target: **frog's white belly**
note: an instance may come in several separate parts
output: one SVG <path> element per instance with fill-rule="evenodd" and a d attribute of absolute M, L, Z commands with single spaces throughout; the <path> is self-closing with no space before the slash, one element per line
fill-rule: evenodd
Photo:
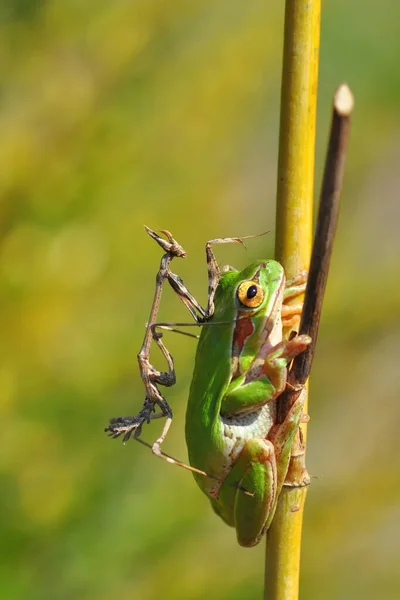
<path fill-rule="evenodd" d="M 217 498 L 222 484 L 222 481 L 229 472 L 236 461 L 244 446 L 248 440 L 257 438 L 262 439 L 266 438 L 271 428 L 276 421 L 276 399 L 267 403 L 257 410 L 245 415 L 239 415 L 232 417 L 220 417 L 221 434 L 223 435 L 223 453 L 222 468 L 220 472 L 214 474 L 221 478 L 221 481 L 209 480 L 209 485 L 205 485 L 205 491 L 212 497 Z"/>
<path fill-rule="evenodd" d="M 235 463 L 247 440 L 256 438 L 265 439 L 276 420 L 276 399 L 267 403 L 255 411 L 244 415 L 239 415 L 232 417 L 220 417 L 224 439 L 224 446 L 226 462 L 224 466 L 226 471 L 229 471 L 233 463 Z"/>

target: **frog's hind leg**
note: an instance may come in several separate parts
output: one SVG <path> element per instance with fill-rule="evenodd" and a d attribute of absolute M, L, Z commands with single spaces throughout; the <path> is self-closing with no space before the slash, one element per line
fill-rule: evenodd
<path fill-rule="evenodd" d="M 267 440 L 255 438 L 247 441 L 235 464 L 223 483 L 236 483 L 241 489 L 236 489 L 230 485 L 222 485 L 219 495 L 219 515 L 229 524 L 235 526 L 239 545 L 250 547 L 256 545 L 260 540 L 271 520 L 276 506 L 276 486 L 277 478 L 275 454 L 273 444 Z M 251 495 L 244 494 L 244 488 Z"/>
<path fill-rule="evenodd" d="M 277 469 L 277 493 L 279 494 L 286 476 L 294 437 L 301 421 L 306 391 L 303 389 L 301 393 L 289 410 L 283 422 L 273 427 L 269 433 L 268 438 L 272 443 L 275 450 Z M 306 478 L 304 482 L 307 485 L 310 481 Z"/>

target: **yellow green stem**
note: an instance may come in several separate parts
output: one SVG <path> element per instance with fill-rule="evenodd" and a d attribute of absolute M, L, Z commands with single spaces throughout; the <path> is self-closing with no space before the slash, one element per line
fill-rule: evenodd
<path fill-rule="evenodd" d="M 301 546 L 302 517 L 307 487 L 295 488 L 283 487 L 272 525 L 268 532 L 267 543 L 267 560 L 265 572 L 265 597 L 269 599 L 291 600 L 298 599 L 300 554 Z"/>
<path fill-rule="evenodd" d="M 315 132 L 317 93 L 320 23 L 320 0 L 286 0 L 281 105 L 277 197 L 276 238 L 275 257 L 283 265 L 288 278 L 309 267 L 312 239 L 312 217 L 314 178 Z M 265 598 L 269 600 L 294 600 L 298 599 L 302 519 L 307 486 L 301 486 L 301 467 L 303 456 L 292 460 L 286 483 L 298 484 L 302 487 L 285 486 L 281 492 L 275 517 L 267 537 L 265 580 Z M 304 449 L 298 436 L 293 445 L 293 454 L 301 453 Z"/>
<path fill-rule="evenodd" d="M 312 231 L 312 216 L 314 176 L 315 131 L 317 97 L 320 13 L 320 0 L 287 0 L 285 14 L 284 50 L 282 80 L 277 197 L 276 240 L 275 252 L 277 260 L 283 264 L 288 277 L 292 277 L 302 269 L 308 268 L 311 253 Z"/>

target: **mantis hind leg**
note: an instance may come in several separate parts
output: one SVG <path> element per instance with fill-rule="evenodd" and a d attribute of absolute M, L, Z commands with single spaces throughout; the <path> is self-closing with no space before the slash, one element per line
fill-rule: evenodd
<path fill-rule="evenodd" d="M 276 484 L 277 478 L 275 454 L 273 445 L 269 440 L 257 439 L 247 441 L 242 451 L 220 489 L 218 507 L 213 502 L 214 508 L 227 524 L 235 526 L 239 545 L 248 547 L 256 545 L 259 541 L 271 522 L 276 506 Z M 231 486 L 234 482 L 242 489 L 236 489 Z M 244 494 L 243 489 L 250 493 L 251 495 Z"/>

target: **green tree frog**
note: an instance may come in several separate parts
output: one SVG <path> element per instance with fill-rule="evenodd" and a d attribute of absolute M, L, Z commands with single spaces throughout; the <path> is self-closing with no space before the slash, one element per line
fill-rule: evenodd
<path fill-rule="evenodd" d="M 252 264 L 240 272 L 230 270 L 221 274 L 215 293 L 213 313 L 202 329 L 198 345 L 186 416 L 186 437 L 190 465 L 219 479 L 194 474 L 197 484 L 208 497 L 215 512 L 229 525 L 235 527 L 239 544 L 243 546 L 255 546 L 270 526 L 287 470 L 293 438 L 301 420 L 303 404 L 301 398 L 292 406 L 283 423 L 278 424 L 276 401 L 285 388 L 288 366 L 294 357 L 305 350 L 311 340 L 309 336 L 299 335 L 288 341 L 282 337 L 282 316 L 301 312 L 301 306 L 289 307 L 283 301 L 304 291 L 304 276 L 286 283 L 283 267 L 275 260 L 264 260 Z"/>

